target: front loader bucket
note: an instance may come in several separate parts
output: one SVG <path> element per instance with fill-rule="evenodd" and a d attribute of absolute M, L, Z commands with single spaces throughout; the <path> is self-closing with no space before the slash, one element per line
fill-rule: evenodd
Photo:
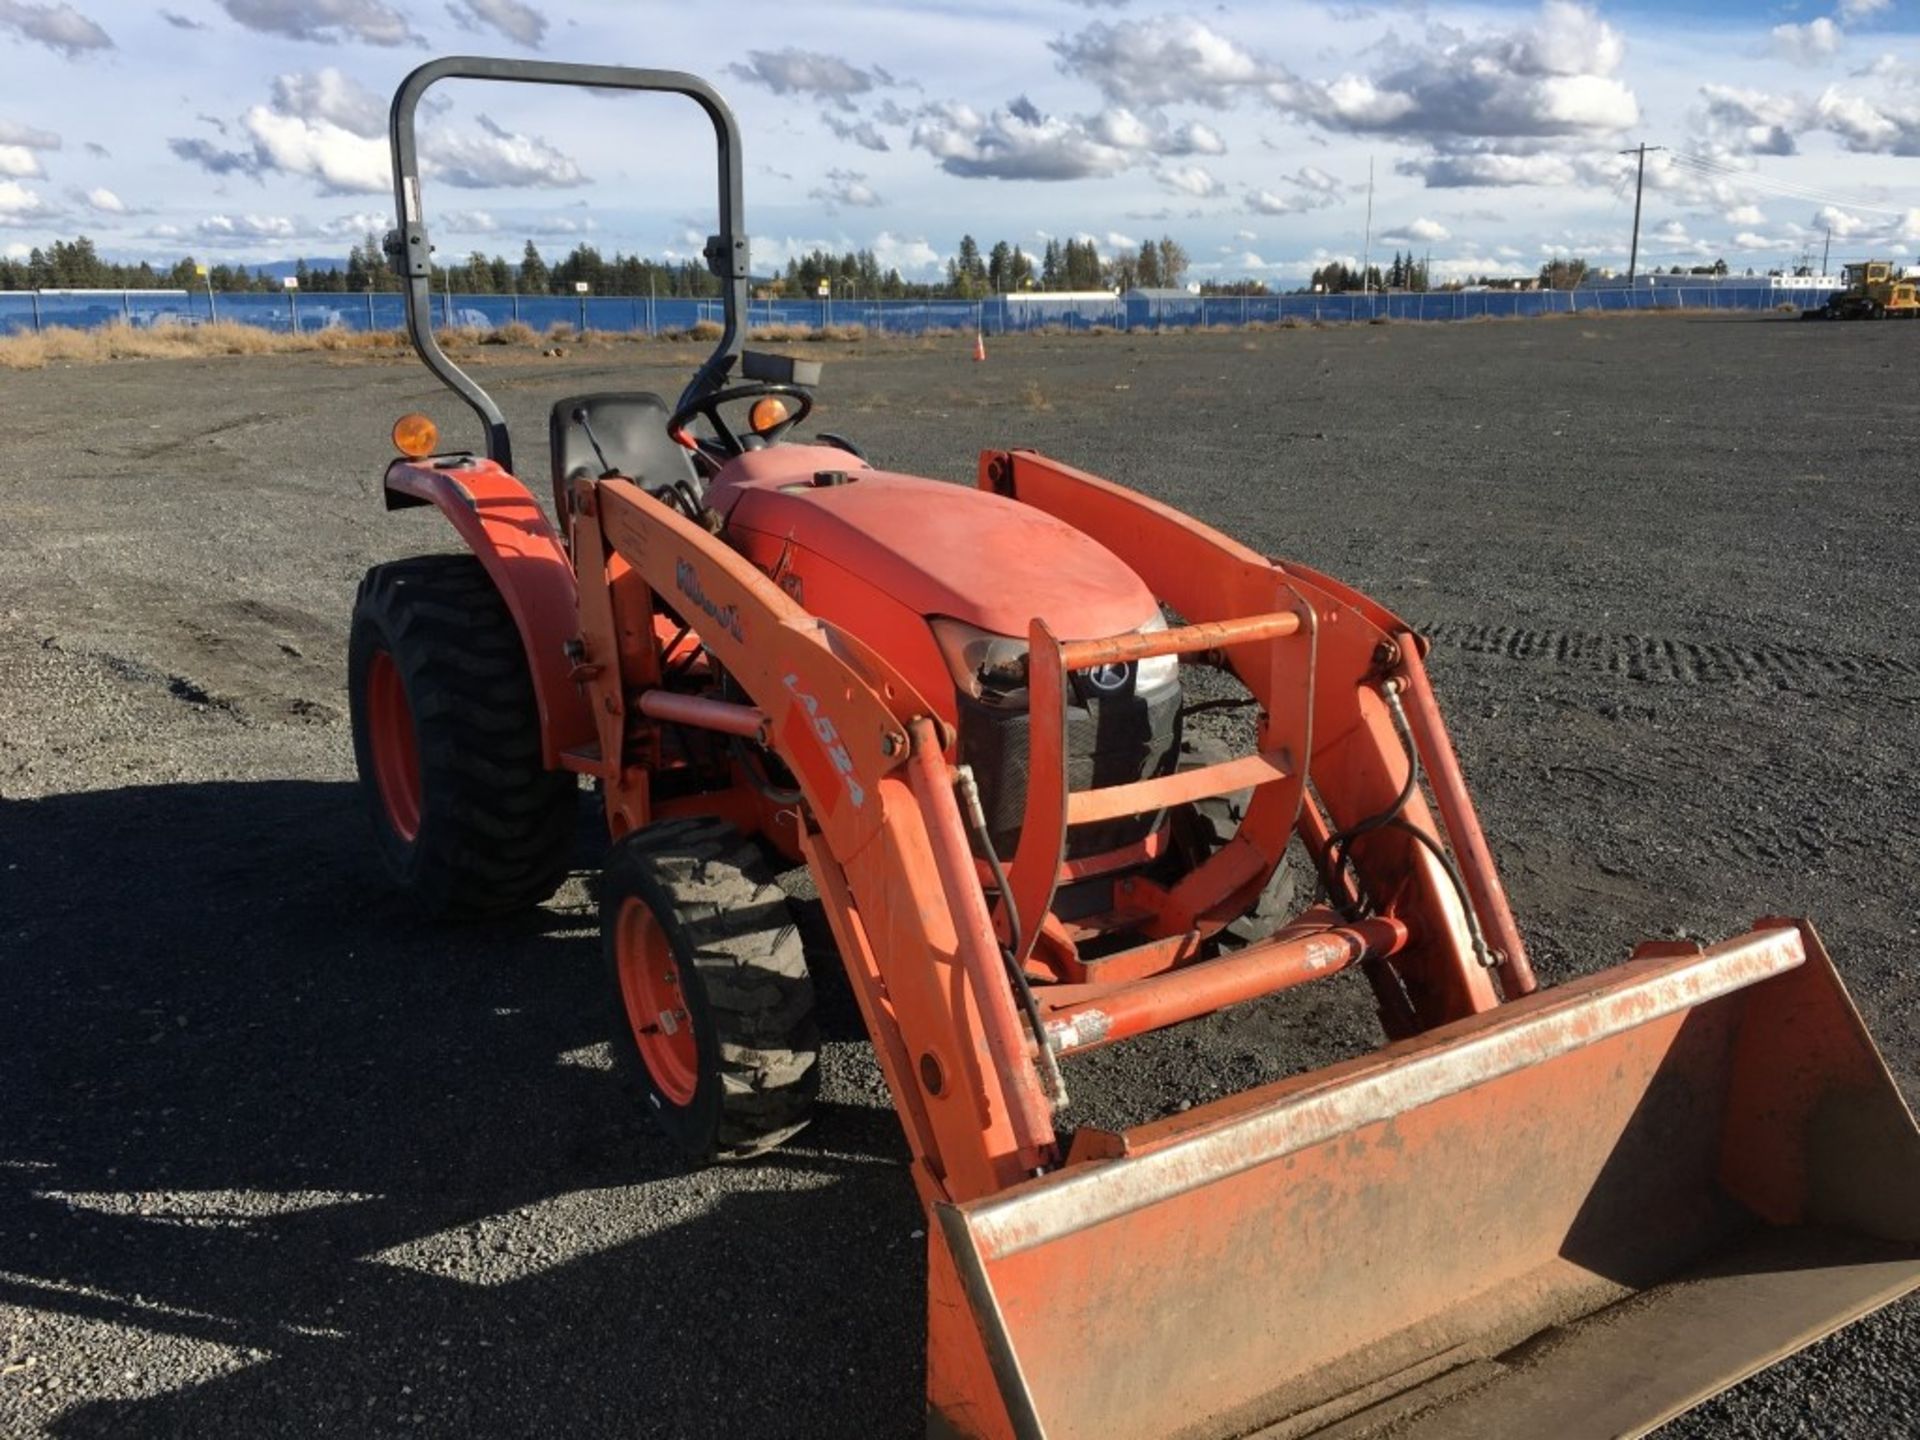
<path fill-rule="evenodd" d="M 1647 945 L 1628 964 L 1321 1071 L 1239 1095 L 1117 1137 L 1084 1137 L 1064 1169 L 979 1202 L 938 1206 L 930 1275 L 930 1433 L 1051 1438 L 1359 1436 L 1390 1427 L 1394 1437 L 1572 1437 L 1636 1435 L 1920 1283 L 1920 1133 L 1809 925 L 1767 921 L 1748 935 L 1709 949 Z"/>

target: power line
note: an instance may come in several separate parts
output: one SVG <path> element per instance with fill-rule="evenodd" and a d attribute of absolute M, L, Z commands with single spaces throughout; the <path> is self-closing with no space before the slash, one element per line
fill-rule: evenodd
<path fill-rule="evenodd" d="M 1841 208 L 1898 217 L 1907 214 L 1903 209 L 1873 205 L 1816 188 L 1781 179 L 1710 158 L 1676 150 L 1672 155 L 1673 162 L 1694 174 L 1713 179 L 1722 179 L 1786 198 L 1833 205 Z"/>

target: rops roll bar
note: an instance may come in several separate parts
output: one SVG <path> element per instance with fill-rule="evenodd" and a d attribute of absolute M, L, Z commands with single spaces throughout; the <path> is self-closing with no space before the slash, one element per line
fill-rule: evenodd
<path fill-rule="evenodd" d="M 398 229 L 387 236 L 387 255 L 404 282 L 408 335 L 426 367 L 473 409 L 486 428 L 488 457 L 511 471 L 511 441 L 503 413 L 484 389 L 445 355 L 432 332 L 431 246 L 422 212 L 419 163 L 415 132 L 415 111 L 427 88 L 446 78 L 473 79 L 683 94 L 698 103 L 714 124 L 718 152 L 719 232 L 707 239 L 704 255 L 710 270 L 723 282 L 724 329 L 719 342 L 682 394 L 681 405 L 723 384 L 744 342 L 739 323 L 746 310 L 749 268 L 748 242 L 742 226 L 743 194 L 741 148 L 737 124 L 728 106 L 705 81 L 684 72 L 482 57 L 448 57 L 424 64 L 409 74 L 396 91 L 389 116 Z"/>

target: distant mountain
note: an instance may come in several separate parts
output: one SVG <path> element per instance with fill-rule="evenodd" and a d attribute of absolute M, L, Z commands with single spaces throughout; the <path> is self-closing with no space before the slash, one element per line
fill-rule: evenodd
<path fill-rule="evenodd" d="M 245 266 L 257 275 L 273 279 L 281 279 L 295 274 L 298 266 L 304 263 L 309 270 L 324 271 L 334 269 L 344 272 L 348 263 L 345 257 L 306 257 L 302 259 L 292 259 Z"/>

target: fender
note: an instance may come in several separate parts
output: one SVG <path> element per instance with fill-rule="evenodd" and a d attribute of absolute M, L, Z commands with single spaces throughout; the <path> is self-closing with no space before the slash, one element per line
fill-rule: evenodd
<path fill-rule="evenodd" d="M 525 649 L 541 718 L 543 763 L 550 769 L 563 769 L 563 752 L 592 744 L 595 734 L 589 709 L 564 648 L 578 629 L 577 590 L 573 570 L 556 534 L 528 488 L 492 460 L 464 457 L 454 460 L 415 462 L 397 459 L 388 468 L 384 481 L 389 509 L 418 504 L 435 504 L 481 561 L 511 612 Z"/>

